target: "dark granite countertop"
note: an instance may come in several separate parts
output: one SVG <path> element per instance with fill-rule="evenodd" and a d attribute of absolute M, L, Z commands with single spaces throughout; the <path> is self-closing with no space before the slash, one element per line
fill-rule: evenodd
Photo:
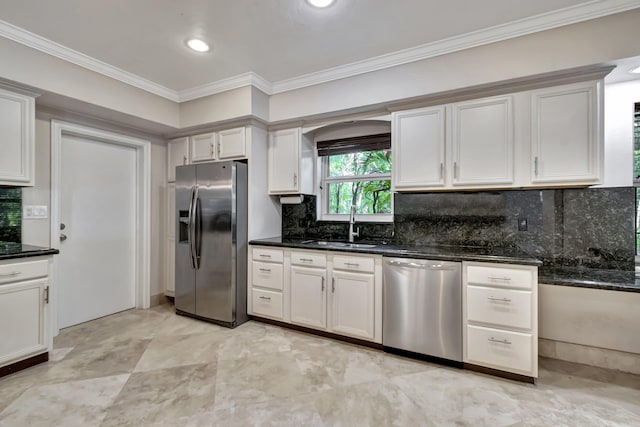
<path fill-rule="evenodd" d="M 534 257 L 511 248 L 497 248 L 454 246 L 423 246 L 399 245 L 371 242 L 376 243 L 374 247 L 331 246 L 319 244 L 317 240 L 285 239 L 279 237 L 253 240 L 249 244 L 305 249 L 366 253 L 397 257 L 458 261 L 474 261 L 503 263 L 540 266 L 542 262 Z M 360 241 L 355 244 L 364 244 L 369 243 Z"/>
<path fill-rule="evenodd" d="M 30 257 L 52 255 L 58 254 L 60 250 L 49 248 L 36 246 L 10 242 L 0 242 L 0 260 L 6 260 Z"/>
<path fill-rule="evenodd" d="M 640 292 L 640 282 L 635 275 L 635 271 L 623 270 L 598 269 L 579 267 L 567 267 L 544 266 L 539 269 L 538 279 L 539 283 L 558 285 L 590 288 L 632 292 Z"/>
<path fill-rule="evenodd" d="M 640 280 L 635 278 L 635 271 L 611 270 L 576 267 L 543 266 L 541 261 L 535 257 L 511 248 L 497 248 L 444 245 L 440 246 L 416 246 L 379 243 L 371 248 L 330 246 L 320 244 L 315 240 L 291 239 L 284 239 L 278 237 L 250 241 L 251 244 L 270 246 L 306 249 L 337 251 L 375 254 L 387 256 L 458 261 L 471 261 L 505 263 L 511 264 L 534 265 L 539 267 L 538 282 L 546 284 L 632 292 L 640 292 Z"/>

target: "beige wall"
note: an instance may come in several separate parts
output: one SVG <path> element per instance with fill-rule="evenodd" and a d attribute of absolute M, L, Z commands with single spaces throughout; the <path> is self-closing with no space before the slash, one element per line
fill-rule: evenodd
<path fill-rule="evenodd" d="M 75 120 L 76 123 L 149 140 L 151 141 L 151 240 L 150 267 L 151 284 L 150 295 L 164 293 L 164 243 L 166 239 L 165 227 L 166 179 L 166 161 L 167 151 L 165 141 L 149 135 L 142 134 L 113 125 L 109 126 L 103 124 L 97 125 L 91 122 Z M 50 165 L 51 159 L 51 141 L 50 122 L 49 118 L 37 118 L 36 123 L 36 181 L 34 187 L 23 188 L 23 205 L 35 204 L 48 206 L 50 218 L 51 196 Z M 50 245 L 50 236 L 51 228 L 50 219 L 33 219 L 23 221 L 23 243 L 46 247 Z"/>
<path fill-rule="evenodd" d="M 274 95 L 270 99 L 270 121 L 277 122 L 341 111 L 347 111 L 369 105 L 385 104 L 400 100 L 512 79 L 600 63 L 640 55 L 640 9 L 614 15 L 461 51 L 395 67 Z"/>

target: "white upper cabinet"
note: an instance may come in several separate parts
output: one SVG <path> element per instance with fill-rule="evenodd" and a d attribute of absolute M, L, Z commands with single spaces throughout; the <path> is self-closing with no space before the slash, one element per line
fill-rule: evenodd
<path fill-rule="evenodd" d="M 191 136 L 190 139 L 191 162 L 211 161 L 216 159 L 216 146 L 217 134 L 212 132 L 204 134 Z"/>
<path fill-rule="evenodd" d="M 445 163 L 445 106 L 440 106 L 393 113 L 393 132 L 392 138 L 393 160 L 393 181 L 395 189 L 402 190 L 422 189 L 429 187 L 443 187 L 445 183 L 444 173 Z"/>
<path fill-rule="evenodd" d="M 514 141 L 512 96 L 501 97 L 457 103 L 452 106 L 452 153 L 453 157 L 452 176 L 452 185 L 457 186 L 496 185 L 500 186 L 513 184 L 514 178 Z"/>
<path fill-rule="evenodd" d="M 231 129 L 218 132 L 218 159 L 226 159 L 246 157 L 246 133 L 244 127 Z"/>
<path fill-rule="evenodd" d="M 175 168 L 178 166 L 189 164 L 189 138 L 187 137 L 174 139 L 168 142 L 168 163 L 167 178 L 168 182 L 175 182 Z"/>
<path fill-rule="evenodd" d="M 313 159 L 313 143 L 302 135 L 300 128 L 275 131 L 270 133 L 268 147 L 268 180 L 269 194 L 309 194 L 313 191 L 312 187 L 314 170 Z"/>
<path fill-rule="evenodd" d="M 33 97 L 15 93 L 0 89 L 0 142 L 2 146 L 0 157 L 0 185 L 17 186 L 34 186 L 35 153 L 35 102 Z"/>
<path fill-rule="evenodd" d="M 592 81 L 532 91 L 531 101 L 532 115 L 531 132 L 532 136 L 531 153 L 531 182 L 535 185 L 556 184 L 595 184 L 600 181 L 602 174 L 603 157 L 602 114 L 602 81 Z"/>

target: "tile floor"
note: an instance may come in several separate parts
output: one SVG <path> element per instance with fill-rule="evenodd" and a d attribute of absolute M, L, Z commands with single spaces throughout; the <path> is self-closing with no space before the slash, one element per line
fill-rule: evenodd
<path fill-rule="evenodd" d="M 535 386 L 413 360 L 255 322 L 249 322 L 233 330 L 175 315 L 170 304 L 147 310 L 131 310 L 66 329 L 56 339 L 50 362 L 0 379 L 0 426 L 270 426 L 450 426 L 640 426 L 640 377 L 547 359 L 541 359 L 540 378 Z"/>

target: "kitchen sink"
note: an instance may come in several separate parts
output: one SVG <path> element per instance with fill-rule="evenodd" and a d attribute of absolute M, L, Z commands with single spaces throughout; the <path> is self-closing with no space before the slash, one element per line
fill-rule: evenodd
<path fill-rule="evenodd" d="M 347 248 L 374 248 L 378 245 L 372 244 L 350 243 L 343 242 L 321 241 L 312 242 L 322 246 L 334 247 Z"/>

